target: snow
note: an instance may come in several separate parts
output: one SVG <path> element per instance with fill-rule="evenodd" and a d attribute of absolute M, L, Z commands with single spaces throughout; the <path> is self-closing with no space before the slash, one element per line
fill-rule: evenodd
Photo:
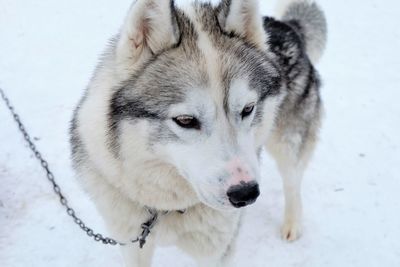
<path fill-rule="evenodd" d="M 400 156 L 400 107 L 398 103 L 400 78 L 400 58 L 397 52 L 400 45 L 399 1 L 360 0 L 346 1 L 346 6 L 340 5 L 341 1 L 320 0 L 329 21 L 329 38 L 327 50 L 318 67 L 324 80 L 322 93 L 326 109 L 326 115 L 317 152 L 305 178 L 303 189 L 305 212 L 303 237 L 297 242 L 288 244 L 279 238 L 279 226 L 282 219 L 283 199 L 280 179 L 274 164 L 266 154 L 263 163 L 263 194 L 255 205 L 248 208 L 238 242 L 238 249 L 233 266 L 275 267 L 298 266 L 400 266 L 400 180 L 399 176 Z M 77 184 L 70 165 L 68 138 L 68 122 L 104 46 L 108 38 L 118 30 L 131 0 L 110 1 L 106 0 L 60 0 L 56 1 L 0 0 L 0 85 L 8 94 L 31 134 L 38 139 L 36 143 L 47 159 L 70 203 L 90 226 L 103 233 L 107 232 L 93 205 Z M 29 151 L 6 108 L 0 104 L 0 266 L 10 267 L 29 266 L 122 266 L 119 249 L 94 243 L 66 216 L 37 162 Z M 155 254 L 153 266 L 195 266 L 191 259 L 175 248 L 158 248 Z M 270 14 L 274 9 L 275 1 L 262 1 L 262 12 Z"/>

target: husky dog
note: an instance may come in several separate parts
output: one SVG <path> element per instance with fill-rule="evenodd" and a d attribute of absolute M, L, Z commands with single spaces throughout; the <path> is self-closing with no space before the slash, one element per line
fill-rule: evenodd
<path fill-rule="evenodd" d="M 224 0 L 218 5 L 197 2 L 179 8 L 170 0 L 137 0 L 132 5 L 118 35 L 113 38 L 104 54 L 82 99 L 75 112 L 71 127 L 71 141 L 74 166 L 84 187 L 90 194 L 113 236 L 118 240 L 129 243 L 129 239 L 141 234 L 141 224 L 149 219 L 148 207 L 159 212 L 160 217 L 142 250 L 134 245 L 121 247 L 127 267 L 150 267 L 153 250 L 158 244 L 174 244 L 195 258 L 201 266 L 224 266 L 232 253 L 244 206 L 252 204 L 259 195 L 259 155 L 264 146 L 275 159 L 283 178 L 285 198 L 285 216 L 281 231 L 284 239 L 291 241 L 297 239 L 301 232 L 301 220 L 302 212 L 300 190 L 302 175 L 314 149 L 321 117 L 320 82 L 313 65 L 319 58 L 325 46 L 326 26 L 324 15 L 314 2 L 304 0 L 288 1 L 279 20 L 260 16 L 257 0 Z M 184 214 L 175 211 L 185 210 Z"/>

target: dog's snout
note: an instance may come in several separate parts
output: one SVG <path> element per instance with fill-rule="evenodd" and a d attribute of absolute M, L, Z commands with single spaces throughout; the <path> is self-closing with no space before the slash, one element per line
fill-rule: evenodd
<path fill-rule="evenodd" d="M 245 164 L 243 160 L 241 160 L 238 158 L 234 158 L 233 160 L 229 161 L 227 165 L 226 166 L 227 171 L 229 172 L 231 176 L 229 182 L 229 184 L 234 184 L 232 185 L 238 184 L 242 182 L 246 182 L 246 183 L 250 182 L 254 180 L 254 178 L 251 173 L 250 169 L 247 164 Z"/>
<path fill-rule="evenodd" d="M 249 205 L 255 202 L 258 197 L 260 194 L 259 187 L 258 183 L 254 182 L 251 182 L 247 183 L 242 181 L 240 184 L 232 186 L 228 189 L 227 194 L 229 200 L 234 207 L 239 208 Z"/>

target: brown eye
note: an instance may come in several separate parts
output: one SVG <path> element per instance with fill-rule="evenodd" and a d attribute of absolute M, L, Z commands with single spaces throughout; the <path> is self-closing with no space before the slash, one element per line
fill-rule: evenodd
<path fill-rule="evenodd" d="M 254 103 L 253 103 L 251 104 L 250 104 L 244 107 L 243 111 L 241 113 L 242 119 L 243 119 L 249 116 L 253 112 L 254 108 Z"/>
<path fill-rule="evenodd" d="M 187 115 L 183 115 L 173 118 L 174 122 L 178 125 L 183 128 L 190 129 L 195 129 L 199 130 L 200 128 L 200 123 L 195 117 Z"/>

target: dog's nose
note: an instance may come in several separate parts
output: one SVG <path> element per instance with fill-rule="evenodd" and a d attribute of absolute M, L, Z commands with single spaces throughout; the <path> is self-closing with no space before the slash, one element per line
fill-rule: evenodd
<path fill-rule="evenodd" d="M 242 181 L 239 185 L 235 185 L 230 187 L 227 192 L 227 197 L 228 195 L 229 200 L 234 207 L 239 208 L 249 205 L 255 202 L 256 200 L 260 194 L 259 187 L 258 183 L 254 182 L 255 181 L 247 183 Z"/>

